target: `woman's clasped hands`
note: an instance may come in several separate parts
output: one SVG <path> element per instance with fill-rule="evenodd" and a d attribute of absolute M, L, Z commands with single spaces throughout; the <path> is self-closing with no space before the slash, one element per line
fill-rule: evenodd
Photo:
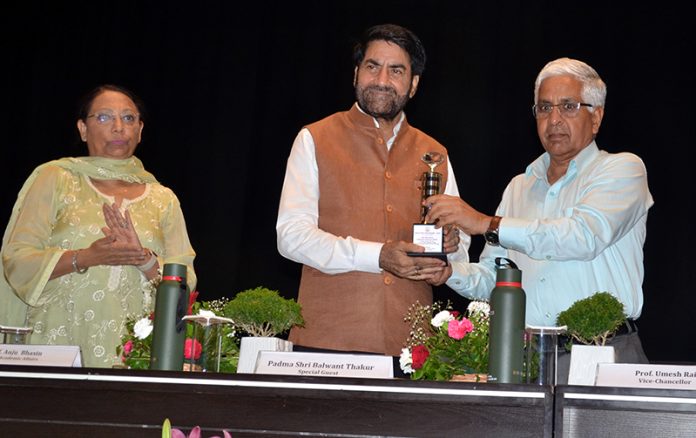
<path fill-rule="evenodd" d="M 149 251 L 144 250 L 141 244 L 128 211 L 122 214 L 116 204 L 110 205 L 105 203 L 102 208 L 106 226 L 101 228 L 105 236 L 95 241 L 86 249 L 82 251 L 88 260 L 90 265 L 131 265 L 140 266 L 148 262 L 152 255 Z"/>

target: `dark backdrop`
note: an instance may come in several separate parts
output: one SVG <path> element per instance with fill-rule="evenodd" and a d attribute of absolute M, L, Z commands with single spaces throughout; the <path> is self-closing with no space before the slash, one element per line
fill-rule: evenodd
<path fill-rule="evenodd" d="M 364 27 L 390 21 L 411 28 L 421 37 L 429 56 L 418 94 L 406 109 L 410 122 L 448 146 L 462 197 L 487 214 L 493 212 L 508 181 L 542 152 L 531 111 L 534 77 L 545 63 L 562 55 L 581 59 L 595 67 L 608 85 L 607 110 L 597 143 L 609 152 L 632 151 L 644 158 L 655 205 L 650 211 L 645 249 L 645 306 L 639 323 L 648 357 L 657 362 L 696 362 L 694 318 L 694 262 L 688 259 L 695 238 L 689 214 L 694 191 L 690 182 L 694 144 L 694 16 L 669 2 L 653 2 L 645 6 L 619 2 L 566 4 L 555 1 L 468 2 L 462 1 L 353 1 L 349 2 L 311 1 L 277 2 L 191 2 L 178 7 L 166 2 L 53 2 L 50 6 L 28 2 L 18 6 L 3 6 L 0 33 L 2 101 L 0 108 L 2 187 L 0 194 L 0 223 L 5 224 L 20 185 L 36 165 L 57 157 L 86 154 L 77 141 L 75 107 L 78 97 L 97 84 L 111 82 L 129 86 L 144 99 L 149 110 L 143 141 L 136 153 L 151 172 L 179 195 L 197 256 L 196 267 L 202 300 L 231 295 L 262 284 L 289 297 L 296 296 L 300 267 L 277 254 L 274 225 L 287 156 L 296 133 L 304 125 L 353 104 L 351 48 Z M 475 236 L 470 254 L 475 261 L 484 243 Z M 436 291 L 438 297 L 457 299 L 452 291 L 443 286 Z"/>

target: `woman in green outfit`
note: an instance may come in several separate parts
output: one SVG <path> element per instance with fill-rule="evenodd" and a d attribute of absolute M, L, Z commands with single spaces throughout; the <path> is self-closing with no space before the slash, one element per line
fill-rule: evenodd
<path fill-rule="evenodd" d="M 165 263 L 180 263 L 188 266 L 187 279 L 191 290 L 195 289 L 196 278 L 193 268 L 195 253 L 190 244 L 182 211 L 176 195 L 156 180 L 133 154 L 140 140 L 143 127 L 143 104 L 129 89 L 103 84 L 85 97 L 78 116 L 77 127 L 82 141 L 87 144 L 88 156 L 55 160 L 41 165 L 34 170 L 21 189 L 3 238 L 1 254 L 4 274 L 0 280 L 0 324 L 10 326 L 27 326 L 33 329 L 28 342 L 36 344 L 77 345 L 81 348 L 83 364 L 88 367 L 110 367 L 121 362 L 116 352 L 128 317 L 142 315 L 154 309 L 154 296 L 161 266 Z"/>

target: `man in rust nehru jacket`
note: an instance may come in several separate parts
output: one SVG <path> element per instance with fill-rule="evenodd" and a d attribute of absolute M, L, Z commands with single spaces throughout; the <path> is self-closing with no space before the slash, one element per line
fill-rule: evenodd
<path fill-rule="evenodd" d="M 430 257 L 409 257 L 406 252 L 423 252 L 423 247 L 412 243 L 412 225 L 420 219 L 421 175 L 428 169 L 420 157 L 429 152 L 440 152 L 446 159 L 436 170 L 443 175 L 444 193 L 457 196 L 458 190 L 446 149 L 435 140 L 407 123 L 403 108 L 416 92 L 425 64 L 426 56 L 420 40 L 409 30 L 396 25 L 386 24 L 369 28 L 354 49 L 354 84 L 357 102 L 347 111 L 337 113 L 304 127 L 295 139 L 288 161 L 276 228 L 279 252 L 285 257 L 304 265 L 298 298 L 306 322 L 305 327 L 292 329 L 289 338 L 298 350 L 312 350 L 374 353 L 398 356 L 408 336 L 409 326 L 403 319 L 410 305 L 417 301 L 425 305 L 432 302 L 432 290 L 428 281 L 435 283 L 444 273 L 446 261 Z M 469 236 L 446 230 L 444 246 L 449 258 L 468 262 Z"/>

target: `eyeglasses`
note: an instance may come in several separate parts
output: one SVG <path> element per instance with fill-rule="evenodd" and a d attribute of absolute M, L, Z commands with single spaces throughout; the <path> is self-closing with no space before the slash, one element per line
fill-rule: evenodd
<path fill-rule="evenodd" d="M 590 107 L 594 106 L 591 104 L 579 102 L 563 102 L 555 105 L 547 103 L 536 104 L 532 106 L 533 115 L 538 119 L 545 119 L 550 115 L 555 107 L 558 107 L 561 115 L 570 118 L 577 116 L 581 107 L 583 106 Z"/>
<path fill-rule="evenodd" d="M 109 124 L 115 121 L 116 117 L 120 118 L 123 124 L 128 125 L 134 125 L 139 120 L 139 115 L 134 113 L 123 113 L 119 116 L 109 112 L 100 112 L 94 114 L 88 115 L 87 118 L 94 117 L 97 123 L 101 125 Z"/>

